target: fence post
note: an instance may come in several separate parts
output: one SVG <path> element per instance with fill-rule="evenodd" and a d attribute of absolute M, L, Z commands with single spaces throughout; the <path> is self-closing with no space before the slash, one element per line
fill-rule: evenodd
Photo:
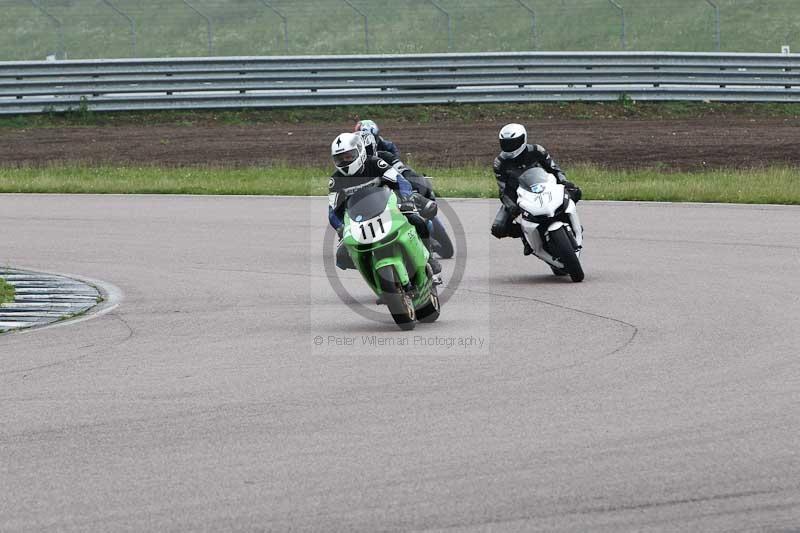
<path fill-rule="evenodd" d="M 287 17 L 275 8 L 266 0 L 261 0 L 262 3 L 269 9 L 276 14 L 281 18 L 284 31 L 284 47 L 287 54 L 289 50 L 288 33 L 288 22 Z"/>
<path fill-rule="evenodd" d="M 720 11 L 719 6 L 712 0 L 705 0 L 715 11 L 715 40 L 716 50 L 718 53 L 721 49 L 721 44 Z"/>
<path fill-rule="evenodd" d="M 132 18 L 118 8 L 108 0 L 102 0 L 104 4 L 108 6 L 118 14 L 124 18 L 129 22 L 131 30 L 132 44 L 132 57 L 137 57 L 137 38 L 135 22 Z"/>
<path fill-rule="evenodd" d="M 436 8 L 440 12 L 445 15 L 447 21 L 448 41 L 448 51 L 452 51 L 452 45 L 453 41 L 452 36 L 452 30 L 451 17 L 448 11 L 444 9 L 434 0 L 428 0 L 428 2 Z"/>
<path fill-rule="evenodd" d="M 182 0 L 182 2 L 194 12 L 206 21 L 207 29 L 208 51 L 209 56 L 213 56 L 213 31 L 212 22 L 211 18 L 206 15 L 199 10 L 194 6 L 187 0 Z"/>
<path fill-rule="evenodd" d="M 626 20 L 624 8 L 618 3 L 614 0 L 608 0 L 610 4 L 620 12 L 621 16 L 621 45 L 623 50 L 627 50 Z"/>
<path fill-rule="evenodd" d="M 531 18 L 531 27 L 532 47 L 533 51 L 538 49 L 538 45 L 536 27 L 536 13 L 534 9 L 529 6 L 521 0 L 516 0 L 518 4 L 526 10 L 530 14 Z"/>
<path fill-rule="evenodd" d="M 348 0 L 341 0 L 345 3 L 359 15 L 363 17 L 364 21 L 365 46 L 365 51 L 369 52 L 368 22 L 368 16 L 355 6 Z"/>
<path fill-rule="evenodd" d="M 42 6 L 39 4 L 38 0 L 30 0 L 32 5 L 41 12 L 52 21 L 54 22 L 57 28 L 59 39 L 59 46 L 61 57 L 61 59 L 66 59 L 66 53 L 64 41 L 63 25 L 62 22 L 50 13 Z"/>

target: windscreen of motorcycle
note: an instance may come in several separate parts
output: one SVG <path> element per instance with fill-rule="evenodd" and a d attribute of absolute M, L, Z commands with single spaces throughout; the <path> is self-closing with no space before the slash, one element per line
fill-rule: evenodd
<path fill-rule="evenodd" d="M 358 242 L 362 244 L 370 244 L 380 241 L 392 231 L 392 214 L 388 206 L 389 200 L 392 193 L 387 187 L 370 187 L 356 192 L 348 199 L 347 206 L 348 215 L 350 220 L 350 234 Z"/>
<path fill-rule="evenodd" d="M 534 167 L 529 169 L 528 169 L 519 176 L 518 181 L 520 186 L 532 192 L 539 192 L 543 188 L 536 185 L 545 185 L 549 183 L 557 183 L 556 178 L 540 167 Z"/>
<path fill-rule="evenodd" d="M 355 220 L 359 217 L 366 219 L 372 218 L 380 214 L 385 210 L 392 192 L 388 187 L 384 186 L 377 187 L 371 186 L 358 190 L 348 197 L 346 209 L 351 220 Z"/>
<path fill-rule="evenodd" d="M 525 171 L 519 178 L 519 186 L 517 193 L 519 207 L 533 216 L 543 216 L 552 217 L 563 204 L 564 198 L 564 190 L 563 185 L 558 184 L 553 176 L 540 168 L 533 168 Z"/>

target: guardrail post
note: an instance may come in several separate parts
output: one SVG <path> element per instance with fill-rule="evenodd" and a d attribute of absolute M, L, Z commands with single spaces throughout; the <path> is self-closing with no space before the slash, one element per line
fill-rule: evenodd
<path fill-rule="evenodd" d="M 623 7 L 619 3 L 614 0 L 608 0 L 609 3 L 620 12 L 621 18 L 621 45 L 623 50 L 627 50 L 626 20 L 625 11 Z"/>
<path fill-rule="evenodd" d="M 444 9 L 434 0 L 428 0 L 428 2 L 436 8 L 440 12 L 445 16 L 447 21 L 448 43 L 448 51 L 451 51 L 453 42 L 452 33 L 452 28 L 451 17 L 448 11 Z"/>
<path fill-rule="evenodd" d="M 199 16 L 206 21 L 207 29 L 208 51 L 209 56 L 213 56 L 213 29 L 212 22 L 211 18 L 206 15 L 194 6 L 187 0 L 182 0 L 183 3 Z"/>
<path fill-rule="evenodd" d="M 531 18 L 531 27 L 532 49 L 537 51 L 538 47 L 536 25 L 536 13 L 534 9 L 529 6 L 521 0 L 516 0 L 518 4 L 526 10 L 530 14 Z"/>
<path fill-rule="evenodd" d="M 288 22 L 287 17 L 275 8 L 266 0 L 261 0 L 262 3 L 270 10 L 276 14 L 281 18 L 284 32 L 284 47 L 287 54 L 289 50 L 288 29 Z"/>
<path fill-rule="evenodd" d="M 714 9 L 715 13 L 715 42 L 716 50 L 718 53 L 721 49 L 720 8 L 713 0 L 705 0 L 707 4 L 708 4 Z"/>
<path fill-rule="evenodd" d="M 368 16 L 355 6 L 348 0 L 341 0 L 345 3 L 359 15 L 364 18 L 364 24 L 365 46 L 365 51 L 369 52 L 368 22 Z"/>
<path fill-rule="evenodd" d="M 108 6 L 118 14 L 124 18 L 129 22 L 131 30 L 132 46 L 132 57 L 137 57 L 137 38 L 135 22 L 132 18 L 118 8 L 108 0 L 102 0 L 104 4 Z"/>
<path fill-rule="evenodd" d="M 59 48 L 61 59 L 66 59 L 66 52 L 65 48 L 64 39 L 63 25 L 61 21 L 50 13 L 42 6 L 39 4 L 38 0 L 30 0 L 32 5 L 41 12 L 52 21 L 54 22 L 57 28 L 59 39 Z"/>

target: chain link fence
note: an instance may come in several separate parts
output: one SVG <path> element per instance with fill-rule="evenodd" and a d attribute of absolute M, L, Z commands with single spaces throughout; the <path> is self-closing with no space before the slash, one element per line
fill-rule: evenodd
<path fill-rule="evenodd" d="M 0 60 L 79 59 L 210 56 L 468 52 L 489 51 L 593 51 L 632 50 L 754 52 L 778 52 L 786 45 L 800 49 L 800 0 L 563 0 L 0 0 Z"/>

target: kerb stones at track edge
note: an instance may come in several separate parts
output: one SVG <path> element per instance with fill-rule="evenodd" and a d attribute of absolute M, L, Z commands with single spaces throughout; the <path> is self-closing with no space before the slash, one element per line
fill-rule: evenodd
<path fill-rule="evenodd" d="M 103 301 L 103 297 L 98 288 L 75 279 L 59 275 L 7 268 L 0 268 L 0 277 L 15 288 L 15 301 L 0 305 L 0 334 L 15 330 L 40 327 L 84 314 Z"/>

